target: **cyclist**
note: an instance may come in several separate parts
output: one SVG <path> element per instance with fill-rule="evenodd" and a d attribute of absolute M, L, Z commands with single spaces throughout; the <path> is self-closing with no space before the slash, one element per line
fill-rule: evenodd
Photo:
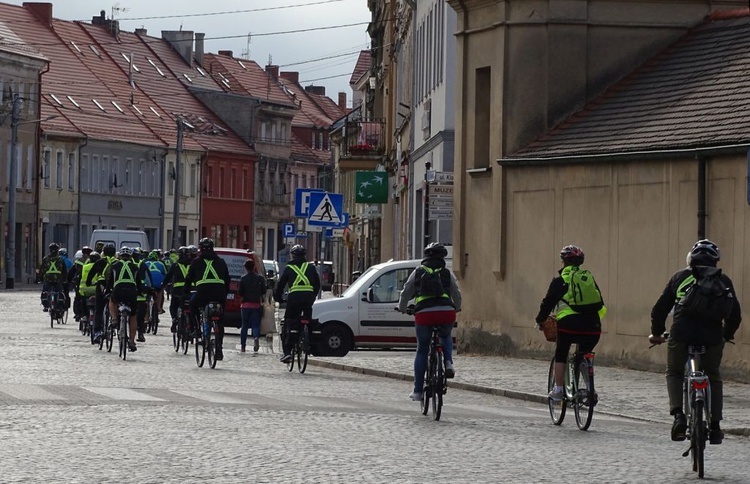
<path fill-rule="evenodd" d="M 230 275 L 225 261 L 214 252 L 214 240 L 207 238 L 202 238 L 199 242 L 199 257 L 192 262 L 185 278 L 185 285 L 184 294 L 189 294 L 193 285 L 196 292 L 190 299 L 191 313 L 198 316 L 201 309 L 210 302 L 215 301 L 221 305 L 222 313 L 216 336 L 215 356 L 217 361 L 223 360 L 223 340 L 224 334 L 223 311 L 230 284 Z"/>
<path fill-rule="evenodd" d="M 123 245 L 119 252 L 119 259 L 113 263 L 106 276 L 106 287 L 110 292 L 109 311 L 113 320 L 119 320 L 119 304 L 126 304 L 132 309 L 129 320 L 129 332 L 128 349 L 132 352 L 138 351 L 133 336 L 137 334 L 137 327 L 136 306 L 138 293 L 142 291 L 142 277 L 147 277 L 132 260 L 132 249 Z"/>
<path fill-rule="evenodd" d="M 75 297 L 73 302 L 74 314 L 74 318 L 77 322 L 86 312 L 86 306 L 85 302 L 78 291 L 81 281 L 82 270 L 88 259 L 88 258 L 92 251 L 91 247 L 84 246 L 81 250 L 77 251 L 74 263 L 73 270 L 68 272 L 67 280 L 75 289 Z"/>
<path fill-rule="evenodd" d="M 106 305 L 108 295 L 105 288 L 106 280 L 106 275 L 115 259 L 116 250 L 114 244 L 110 243 L 106 244 L 101 243 L 102 249 L 102 255 L 100 259 L 96 261 L 90 270 L 86 279 L 86 286 L 95 286 L 95 317 L 94 326 L 95 342 L 100 337 L 103 330 L 105 305 Z"/>
<path fill-rule="evenodd" d="M 178 249 L 179 259 L 171 267 L 163 281 L 164 285 L 171 284 L 171 291 L 170 314 L 172 320 L 171 333 L 177 332 L 178 319 L 177 318 L 178 310 L 183 299 L 184 293 L 185 280 L 191 263 L 188 248 L 183 246 Z"/>
<path fill-rule="evenodd" d="M 158 309 L 159 314 L 164 313 L 163 306 L 163 301 L 164 293 L 163 289 L 165 277 L 167 273 L 167 270 L 163 262 L 160 261 L 160 253 L 156 250 L 152 250 L 148 255 L 148 257 L 145 263 L 151 278 L 151 282 L 153 291 L 154 303 Z"/>
<path fill-rule="evenodd" d="M 285 268 L 274 291 L 274 300 L 280 303 L 283 302 L 284 289 L 289 285 L 289 292 L 287 298 L 282 338 L 283 354 L 280 358 L 281 362 L 286 363 L 292 359 L 291 350 L 293 343 L 290 332 L 293 328 L 294 322 L 302 318 L 312 318 L 312 307 L 321 286 L 319 276 L 315 267 L 306 260 L 306 249 L 300 245 L 294 245 L 291 250 L 292 259 Z"/>
<path fill-rule="evenodd" d="M 723 417 L 723 383 L 720 372 L 724 343 L 732 340 L 741 322 L 741 310 L 731 279 L 723 274 L 719 275 L 725 287 L 730 289 L 730 295 L 734 302 L 728 317 L 722 321 L 722 316 L 708 319 L 693 316 L 678 303 L 699 276 L 716 272 L 716 266 L 720 259 L 720 252 L 718 246 L 709 240 L 703 239 L 695 243 L 686 258 L 687 267 L 676 272 L 671 278 L 652 309 L 651 316 L 651 334 L 648 339 L 653 345 L 665 342 L 664 334 L 666 318 L 673 311 L 673 322 L 669 333 L 666 376 L 670 413 L 674 418 L 671 434 L 672 441 L 682 441 L 686 439 L 687 421 L 683 411 L 683 387 L 684 365 L 687 358 L 687 346 L 692 345 L 706 345 L 706 352 L 701 358 L 703 369 L 709 379 L 711 387 L 711 416 L 709 440 L 712 445 L 721 444 L 723 439 L 720 423 Z"/>
<path fill-rule="evenodd" d="M 50 291 L 63 291 L 63 283 L 66 279 L 67 271 L 65 264 L 59 254 L 59 244 L 52 242 L 49 246 L 49 253 L 43 259 L 38 272 L 42 277 L 43 285 L 41 297 L 41 301 L 43 306 L 43 311 L 47 312 L 49 309 L 49 303 L 48 296 Z"/>
<path fill-rule="evenodd" d="M 94 251 L 89 254 L 81 268 L 79 276 L 77 277 L 76 294 L 76 300 L 81 302 L 79 303 L 81 314 L 80 312 L 81 317 L 87 314 L 87 301 L 92 296 L 96 296 L 97 290 L 96 283 L 89 284 L 87 283 L 88 277 L 96 262 L 100 261 L 100 254 Z M 101 330 L 98 334 L 95 330 L 93 342 L 98 343 L 101 336 Z"/>
<path fill-rule="evenodd" d="M 409 276 L 400 295 L 398 307 L 399 311 L 406 312 L 409 301 L 415 297 L 414 311 L 417 348 L 414 363 L 414 390 L 409 396 L 412 400 L 421 401 L 428 356 L 431 334 L 430 327 L 435 326 L 440 327 L 440 335 L 444 353 L 446 378 L 453 378 L 455 374 L 452 356 L 452 330 L 456 322 L 456 313 L 461 310 L 462 298 L 455 277 L 450 270 L 446 268 L 445 258 L 448 250 L 440 243 L 434 242 L 427 245 L 424 250 L 424 257 L 420 265 Z"/>
<path fill-rule="evenodd" d="M 536 317 L 537 329 L 541 329 L 541 325 L 555 308 L 558 327 L 555 355 L 554 376 L 555 384 L 548 396 L 554 401 L 561 401 L 564 395 L 564 382 L 565 366 L 571 346 L 576 343 L 580 352 L 587 353 L 592 352 L 599 341 L 601 333 L 601 319 L 606 313 L 606 308 L 599 288 L 591 274 L 580 269 L 585 259 L 584 251 L 574 245 L 566 245 L 559 253 L 564 267 L 558 271 L 560 275 L 552 279 Z M 584 285 L 581 281 L 589 281 L 589 285 Z"/>

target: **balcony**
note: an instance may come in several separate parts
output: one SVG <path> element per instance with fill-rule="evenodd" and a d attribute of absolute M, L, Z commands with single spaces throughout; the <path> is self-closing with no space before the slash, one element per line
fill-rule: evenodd
<path fill-rule="evenodd" d="M 385 138 L 384 127 L 385 123 L 383 119 L 362 119 L 347 120 L 343 132 L 339 161 L 339 168 L 343 170 L 372 170 L 382 163 L 385 157 Z"/>

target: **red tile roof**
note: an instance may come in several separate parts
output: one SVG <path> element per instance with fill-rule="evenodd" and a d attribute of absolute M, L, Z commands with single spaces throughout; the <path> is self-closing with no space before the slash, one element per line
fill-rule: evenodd
<path fill-rule="evenodd" d="M 351 86 L 359 82 L 361 78 L 369 72 L 371 66 L 372 56 L 370 50 L 361 51 L 354 69 L 351 76 L 349 83 Z"/>
<path fill-rule="evenodd" d="M 329 151 L 313 149 L 307 144 L 302 141 L 298 136 L 292 134 L 292 160 L 311 163 L 322 164 L 327 163 L 331 161 L 331 152 Z"/>
<path fill-rule="evenodd" d="M 255 61 L 235 58 L 224 55 L 205 54 L 204 63 L 207 69 L 220 84 L 225 91 L 249 95 L 255 98 L 293 106 L 292 96 L 284 92 L 277 82 L 269 77 L 266 73 Z"/>
<path fill-rule="evenodd" d="M 511 155 L 506 159 L 568 157 L 681 149 L 750 143 L 750 82 L 747 75 L 750 70 L 750 10 L 742 9 L 737 11 L 715 14 L 611 88 L 607 92 L 543 137 Z"/>

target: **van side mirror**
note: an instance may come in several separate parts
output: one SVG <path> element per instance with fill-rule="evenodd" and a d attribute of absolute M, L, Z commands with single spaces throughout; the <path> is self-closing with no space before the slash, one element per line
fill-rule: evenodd
<path fill-rule="evenodd" d="M 363 293 L 363 296 L 362 301 L 371 302 L 373 302 L 373 288 L 371 287 L 369 288 L 368 288 L 366 293 Z"/>

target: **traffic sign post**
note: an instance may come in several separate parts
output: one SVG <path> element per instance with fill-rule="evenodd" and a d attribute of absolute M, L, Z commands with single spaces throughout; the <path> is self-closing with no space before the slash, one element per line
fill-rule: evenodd
<path fill-rule="evenodd" d="M 314 188 L 297 188 L 295 191 L 295 217 L 302 217 L 307 218 L 310 210 L 310 198 L 312 193 L 325 193 L 324 189 Z"/>
<path fill-rule="evenodd" d="M 343 195 L 334 193 L 322 192 L 311 192 L 309 200 L 309 213 L 307 217 L 308 224 L 313 226 L 336 227 L 341 225 L 343 221 Z"/>

